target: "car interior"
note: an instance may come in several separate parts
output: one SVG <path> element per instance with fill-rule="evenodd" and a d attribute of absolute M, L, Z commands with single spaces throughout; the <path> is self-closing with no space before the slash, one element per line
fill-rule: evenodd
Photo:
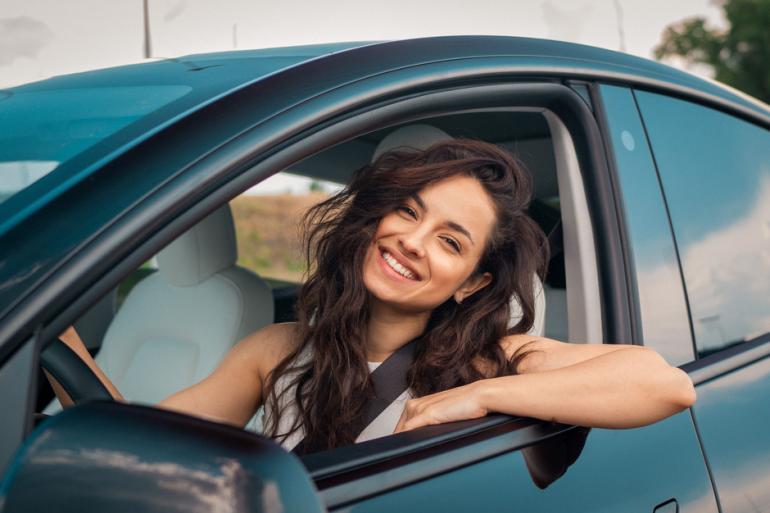
<path fill-rule="evenodd" d="M 74 325 L 98 363 L 128 400 L 150 405 L 200 380 L 213 371 L 230 348 L 242 338 L 269 323 L 295 320 L 294 307 L 304 271 L 298 243 L 299 230 L 277 229 L 288 226 L 297 227 L 304 209 L 345 185 L 354 170 L 368 163 L 383 151 L 399 146 L 425 147 L 443 137 L 470 137 L 493 143 L 513 153 L 534 176 L 534 196 L 528 212 L 549 237 L 550 259 L 544 283 L 536 278 L 533 285 L 539 289 L 536 324 L 532 333 L 568 342 L 602 342 L 597 276 L 593 239 L 580 172 L 571 139 L 557 117 L 544 110 L 513 108 L 506 110 L 469 110 L 390 126 L 352 138 L 306 158 L 258 184 L 222 206 L 172 242 L 79 318 Z M 37 410 L 50 415 L 61 409 L 41 371 Z M 284 191 L 271 189 L 265 185 L 280 176 L 297 185 Z M 280 255 L 267 250 L 275 247 L 278 235 L 289 249 Z M 246 428 L 260 432 L 259 413 Z M 516 304 L 512 297 L 513 312 L 511 324 L 515 324 Z M 270 211 L 258 207 L 272 201 Z"/>

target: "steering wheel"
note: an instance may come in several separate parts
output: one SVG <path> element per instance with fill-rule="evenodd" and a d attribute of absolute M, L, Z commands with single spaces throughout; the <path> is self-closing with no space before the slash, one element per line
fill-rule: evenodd
<path fill-rule="evenodd" d="M 85 362 L 69 347 L 61 339 L 57 339 L 41 352 L 40 359 L 41 367 L 51 375 L 62 387 L 76 405 L 92 400 L 114 400 L 108 390 Z"/>

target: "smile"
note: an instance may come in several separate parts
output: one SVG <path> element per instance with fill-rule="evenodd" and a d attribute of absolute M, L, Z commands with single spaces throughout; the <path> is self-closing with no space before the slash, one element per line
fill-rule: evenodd
<path fill-rule="evenodd" d="M 396 273 L 402 277 L 410 280 L 417 281 L 418 277 L 411 271 L 407 268 L 401 264 L 389 253 L 385 250 L 381 250 L 380 252 L 383 261 L 389 269 Z"/>

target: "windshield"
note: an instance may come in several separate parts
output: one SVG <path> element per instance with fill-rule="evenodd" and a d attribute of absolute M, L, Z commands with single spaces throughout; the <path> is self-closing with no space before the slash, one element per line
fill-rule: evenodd
<path fill-rule="evenodd" d="M 193 89 L 188 86 L 161 85 L 163 86 L 90 87 L 59 90 L 27 91 L 20 87 L 18 91 L 5 91 L 0 103 L 0 202 L 56 169 L 59 165 L 140 118 L 185 95 Z"/>
<path fill-rule="evenodd" d="M 4 232 L 42 204 L 44 199 L 79 181 L 135 143 L 224 94 L 272 73 L 326 52 L 341 49 L 332 44 L 286 49 L 270 49 L 192 56 L 62 76 L 0 91 L 0 232 Z"/>

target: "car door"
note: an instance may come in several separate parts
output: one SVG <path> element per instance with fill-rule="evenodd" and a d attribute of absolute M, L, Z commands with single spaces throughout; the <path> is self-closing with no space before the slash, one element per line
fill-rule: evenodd
<path fill-rule="evenodd" d="M 677 243 L 683 281 L 686 288 L 697 359 L 689 368 L 697 387 L 698 398 L 693 412 L 723 511 L 734 512 L 767 511 L 770 507 L 770 438 L 766 431 L 770 418 L 770 240 L 770 117 L 750 120 L 690 101 L 645 91 L 635 91 L 634 95 L 648 132 Z"/>

